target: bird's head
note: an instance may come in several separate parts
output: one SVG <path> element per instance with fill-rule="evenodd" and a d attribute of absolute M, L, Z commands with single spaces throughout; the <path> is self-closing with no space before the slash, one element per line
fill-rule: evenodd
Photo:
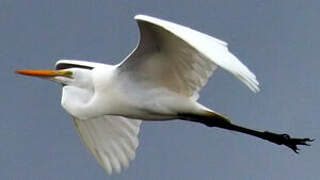
<path fill-rule="evenodd" d="M 92 71 L 91 71 L 93 68 L 89 66 L 77 65 L 73 64 L 61 63 L 57 63 L 56 68 L 55 70 L 17 70 L 16 73 L 18 74 L 40 78 L 54 81 L 59 83 L 63 85 L 68 85 L 77 87 L 82 88 L 87 88 L 91 86 L 92 84 L 92 76 L 91 78 Z"/>
<path fill-rule="evenodd" d="M 65 61 L 59 61 L 56 65 L 56 70 L 17 70 L 15 73 L 28 76 L 36 77 L 57 82 L 63 85 L 61 103 L 65 110 L 73 116 L 76 117 L 82 117 L 86 116 L 84 109 L 86 103 L 93 97 L 94 92 L 94 86 L 92 78 L 93 70 L 93 66 L 86 66 L 73 63 L 71 65 L 69 60 L 67 64 Z"/>

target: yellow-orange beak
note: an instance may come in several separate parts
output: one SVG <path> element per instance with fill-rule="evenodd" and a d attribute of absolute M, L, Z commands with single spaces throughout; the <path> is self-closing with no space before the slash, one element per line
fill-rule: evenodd
<path fill-rule="evenodd" d="M 32 76 L 46 78 L 47 76 L 47 78 L 59 76 L 62 76 L 71 78 L 72 74 L 72 72 L 71 71 L 57 70 L 16 70 L 15 73 L 28 76 Z"/>

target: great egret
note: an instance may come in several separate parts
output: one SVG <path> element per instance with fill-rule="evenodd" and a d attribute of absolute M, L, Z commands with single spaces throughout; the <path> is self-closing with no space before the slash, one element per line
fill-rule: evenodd
<path fill-rule="evenodd" d="M 134 51 L 120 63 L 116 65 L 111 65 L 75 60 L 59 60 L 56 64 L 56 70 L 17 70 L 19 74 L 39 77 L 63 84 L 61 105 L 71 116 L 84 144 L 105 170 L 110 174 L 114 171 L 120 173 L 123 167 L 128 167 L 130 161 L 135 158 L 135 152 L 138 146 L 138 136 L 141 120 L 153 121 L 179 119 L 201 123 L 210 127 L 217 127 L 248 134 L 280 145 L 284 145 L 298 153 L 297 145 L 309 145 L 312 140 L 308 138 L 292 138 L 286 134 L 278 134 L 266 131 L 262 132 L 249 129 L 234 124 L 225 116 L 213 111 L 197 102 L 199 90 L 207 83 L 208 79 L 215 71 L 219 67 L 231 73 L 246 85 L 254 92 L 259 92 L 258 82 L 254 74 L 232 54 L 228 51 L 227 43 L 218 39 L 175 23 L 144 15 L 136 15 L 135 19 L 140 29 L 140 41 Z"/>

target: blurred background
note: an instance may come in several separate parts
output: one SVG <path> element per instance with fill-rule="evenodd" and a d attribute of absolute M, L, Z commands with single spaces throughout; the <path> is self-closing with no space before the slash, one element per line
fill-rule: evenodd
<path fill-rule="evenodd" d="M 190 27 L 228 42 L 230 50 L 256 74 L 261 84 L 261 92 L 254 94 L 232 75 L 220 70 L 209 81 L 207 85 L 201 92 L 200 102 L 218 112 L 226 114 L 238 124 L 260 130 L 268 130 L 278 132 L 286 132 L 297 137 L 309 137 L 320 139 L 319 102 L 320 95 L 319 68 L 319 31 L 320 1 L 282 0 L 256 1 L 244 0 L 240 1 L 192 0 L 179 1 L 163 0 L 159 1 L 99 0 L 71 0 L 67 1 L 35 0 L 0 0 L 0 107 L 0 179 L 30 180 L 39 179 L 53 180 L 68 179 L 156 180 L 171 179 L 180 180 L 205 179 L 260 179 L 319 179 L 320 141 L 315 141 L 312 147 L 303 147 L 299 156 L 287 148 L 241 134 L 181 121 L 143 123 L 140 135 L 140 143 L 136 158 L 122 174 L 109 176 L 104 171 L 81 143 L 70 117 L 60 106 L 61 89 L 59 85 L 42 80 L 15 75 L 13 71 L 17 69 L 51 69 L 59 58 L 96 61 L 109 64 L 115 64 L 121 61 L 136 45 L 139 38 L 138 28 L 133 18 L 135 14 L 145 14 L 169 20 Z"/>

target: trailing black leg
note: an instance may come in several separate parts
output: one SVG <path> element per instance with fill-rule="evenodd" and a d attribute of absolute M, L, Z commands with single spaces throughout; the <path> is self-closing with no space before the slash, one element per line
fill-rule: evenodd
<path fill-rule="evenodd" d="M 265 131 L 263 132 L 250 129 L 235 125 L 230 123 L 231 124 L 225 124 L 217 125 L 216 127 L 222 128 L 247 134 L 260 138 L 279 145 L 284 145 L 288 147 L 294 151 L 296 153 L 298 153 L 299 148 L 296 146 L 301 145 L 310 146 L 309 142 L 312 142 L 313 140 L 309 138 L 292 138 L 287 134 L 279 134 L 271 132 Z"/>
<path fill-rule="evenodd" d="M 183 118 L 186 120 L 200 123 L 204 124 L 209 127 L 216 127 L 243 133 L 257 137 L 279 145 L 284 145 L 288 147 L 294 151 L 296 153 L 298 153 L 299 148 L 296 146 L 301 145 L 310 146 L 310 142 L 314 141 L 313 139 L 307 138 L 292 138 L 287 134 L 279 134 L 271 132 L 265 131 L 258 131 L 243 127 L 234 124 L 225 116 L 215 113 L 214 113 L 209 116 L 206 116 L 198 117 L 194 115 L 192 116 L 188 116 L 188 118 Z"/>

